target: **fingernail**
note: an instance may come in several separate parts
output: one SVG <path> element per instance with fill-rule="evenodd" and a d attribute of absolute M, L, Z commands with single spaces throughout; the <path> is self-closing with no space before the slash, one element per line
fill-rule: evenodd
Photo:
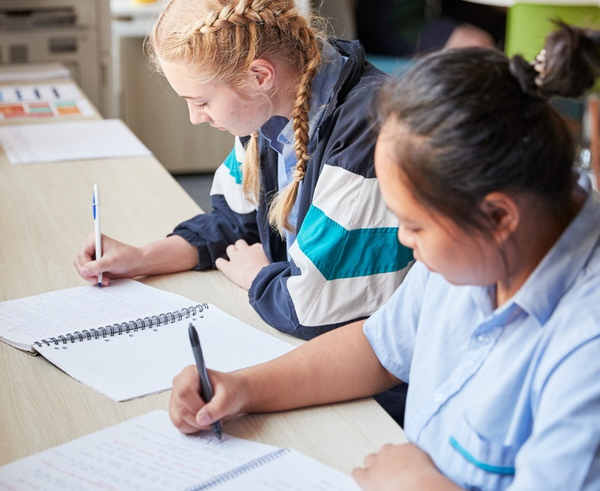
<path fill-rule="evenodd" d="M 210 416 L 206 413 L 199 413 L 197 416 L 197 422 L 201 425 L 206 425 L 210 424 L 211 420 Z"/>

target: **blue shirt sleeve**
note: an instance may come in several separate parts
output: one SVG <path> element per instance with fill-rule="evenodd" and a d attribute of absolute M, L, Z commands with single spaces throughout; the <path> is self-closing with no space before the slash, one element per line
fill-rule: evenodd
<path fill-rule="evenodd" d="M 364 326 L 364 332 L 381 364 L 391 373 L 404 382 L 410 382 L 410 373 L 421 308 L 429 276 L 429 272 L 423 263 L 417 261 L 409 272 L 401 285 L 387 303 L 373 314 L 366 322 Z"/>

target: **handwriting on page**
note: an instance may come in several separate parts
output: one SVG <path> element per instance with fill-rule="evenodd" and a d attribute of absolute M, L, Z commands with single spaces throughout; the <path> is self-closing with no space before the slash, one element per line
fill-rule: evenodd
<path fill-rule="evenodd" d="M 0 335 L 22 342 L 32 343 L 45 338 L 132 320 L 188 307 L 190 301 L 177 295 L 150 287 L 131 280 L 119 280 L 109 287 L 103 288 L 88 286 L 66 289 L 0 303 Z"/>
<path fill-rule="evenodd" d="M 272 451 L 274 447 L 226 436 L 221 443 L 207 436 L 183 436 L 172 426 L 165 411 L 155 411 L 134 419 L 34 455 L 0 468 L 0 490 L 15 489 L 21 491 L 37 490 L 54 491 L 81 491 L 90 489 L 115 490 L 182 490 L 205 481 L 211 477 L 229 470 Z"/>

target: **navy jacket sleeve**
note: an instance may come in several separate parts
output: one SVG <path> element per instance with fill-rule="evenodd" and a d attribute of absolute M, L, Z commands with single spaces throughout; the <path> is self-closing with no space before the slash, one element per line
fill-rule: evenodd
<path fill-rule="evenodd" d="M 211 202 L 213 209 L 210 214 L 200 214 L 191 219 L 180 224 L 174 229 L 172 235 L 178 235 L 182 237 L 198 249 L 198 261 L 197 270 L 214 268 L 216 259 L 220 257 L 226 257 L 225 252 L 226 247 L 239 239 L 243 239 L 252 244 L 260 241 L 257 225 L 256 206 L 244 199 L 241 183 L 241 163 L 243 159 L 244 148 L 240 140 L 236 139 L 235 147 L 215 173 L 211 194 Z"/>

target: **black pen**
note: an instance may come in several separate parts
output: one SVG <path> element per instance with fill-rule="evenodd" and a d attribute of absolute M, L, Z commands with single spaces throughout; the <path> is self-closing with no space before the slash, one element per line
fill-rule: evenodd
<path fill-rule="evenodd" d="M 214 395 L 209 380 L 198 335 L 196 329 L 191 322 L 189 325 L 189 335 L 194 355 L 201 384 L 200 391 L 200 396 L 205 403 L 209 403 Z M 222 426 L 220 421 L 216 421 L 211 425 L 215 435 L 220 441 L 222 438 Z"/>

